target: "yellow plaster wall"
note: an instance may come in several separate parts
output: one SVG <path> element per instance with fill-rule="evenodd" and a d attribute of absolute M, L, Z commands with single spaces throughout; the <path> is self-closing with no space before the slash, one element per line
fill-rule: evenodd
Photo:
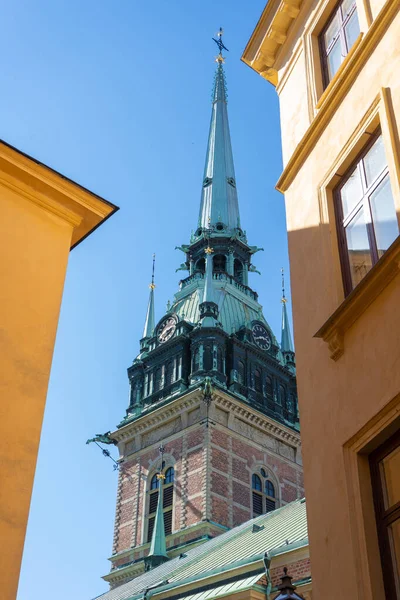
<path fill-rule="evenodd" d="M 41 428 L 65 275 L 73 226 L 9 189 L 0 185 L 0 205 L 1 209 L 0 230 L 0 313 L 1 317 L 0 338 L 0 536 L 1 543 L 0 566 L 1 597 L 5 600 L 14 600 L 16 594 Z"/>
<path fill-rule="evenodd" d="M 286 80 L 279 94 L 282 134 L 282 146 L 283 164 L 286 165 L 292 153 L 304 134 L 309 124 L 308 113 L 307 90 L 307 83 L 304 77 L 305 69 L 305 62 L 304 53 L 301 48 L 291 66 L 289 66 L 290 74 Z"/>
<path fill-rule="evenodd" d="M 348 503 L 358 483 L 349 480 L 345 464 L 346 444 L 393 402 L 400 408 L 400 353 L 399 334 L 400 272 L 385 288 L 344 335 L 344 355 L 336 362 L 331 359 L 327 344 L 313 336 L 344 299 L 339 266 L 334 219 L 323 215 L 319 188 L 363 117 L 383 88 L 388 88 L 395 117 L 394 130 L 395 144 L 399 149 L 400 105 L 400 44 L 400 13 L 395 17 L 335 113 L 285 194 L 291 270 L 291 279 L 302 441 L 314 595 L 322 598 L 329 589 L 329 597 L 341 597 L 345 588 L 347 598 L 383 598 L 379 551 L 374 534 L 364 539 L 362 529 L 365 516 Z M 292 145 L 299 125 L 297 120 L 292 127 L 293 115 L 286 103 L 281 105 L 283 144 L 287 148 Z M 396 205 L 400 206 L 398 194 L 398 175 L 393 168 L 390 172 Z M 382 127 L 386 146 L 388 125 L 384 120 Z M 304 70 L 302 74 L 296 73 L 294 81 L 307 78 Z M 368 514 L 369 524 L 373 523 L 374 514 Z M 302 111 L 305 126 L 307 120 Z"/>

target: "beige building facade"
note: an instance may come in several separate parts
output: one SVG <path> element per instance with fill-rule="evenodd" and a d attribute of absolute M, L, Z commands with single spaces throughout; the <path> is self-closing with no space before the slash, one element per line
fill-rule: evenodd
<path fill-rule="evenodd" d="M 341 597 L 369 599 L 400 598 L 400 323 L 398 308 L 400 300 L 400 134 L 400 4 L 398 0 L 342 0 L 269 0 L 243 54 L 243 61 L 276 87 L 279 96 L 282 137 L 283 171 L 276 188 L 285 195 L 290 258 L 300 415 L 314 597 Z"/>

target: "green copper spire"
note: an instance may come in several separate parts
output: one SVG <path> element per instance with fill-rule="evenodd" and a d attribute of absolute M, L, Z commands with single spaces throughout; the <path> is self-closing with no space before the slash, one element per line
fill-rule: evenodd
<path fill-rule="evenodd" d="M 155 286 L 154 281 L 155 259 L 155 254 L 153 254 L 152 279 L 150 286 L 149 284 L 150 292 L 149 300 L 146 317 L 143 334 L 143 338 L 148 338 L 152 337 L 154 331 L 155 325 L 154 293 Z"/>
<path fill-rule="evenodd" d="M 287 301 L 285 296 L 284 279 L 284 272 L 282 267 L 281 271 L 282 275 L 282 320 L 281 343 L 281 349 L 282 353 L 290 353 L 294 354 L 294 349 L 291 334 L 289 322 L 286 305 Z"/>
<path fill-rule="evenodd" d="M 229 230 L 240 228 L 240 219 L 233 158 L 229 127 L 227 108 L 227 94 L 225 76 L 223 67 L 224 59 L 221 53 L 223 48 L 227 50 L 222 43 L 222 29 L 219 30 L 217 42 L 220 52 L 216 60 L 218 64 L 215 76 L 212 100 L 212 111 L 204 173 L 199 220 L 199 226 L 203 228 L 210 228 L 221 222 Z"/>
<path fill-rule="evenodd" d="M 163 505 L 163 481 L 165 477 L 162 472 L 164 448 L 162 445 L 159 450 L 161 455 L 161 467 L 158 475 L 157 476 L 159 484 L 158 500 L 150 548 L 149 553 L 145 559 L 146 568 L 149 569 L 153 568 L 168 560 L 168 557 L 166 547 L 166 540 L 164 524 Z"/>

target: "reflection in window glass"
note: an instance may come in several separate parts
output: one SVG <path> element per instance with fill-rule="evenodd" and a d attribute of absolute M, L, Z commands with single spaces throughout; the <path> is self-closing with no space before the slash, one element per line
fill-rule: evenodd
<path fill-rule="evenodd" d="M 364 215 L 364 211 L 362 208 L 346 228 L 346 235 L 351 275 L 353 286 L 356 286 L 372 267 L 372 261 L 369 247 L 369 243 L 366 225 Z"/>
<path fill-rule="evenodd" d="M 321 56 L 323 68 L 324 82 L 326 86 L 336 73 L 344 59 L 356 40 L 360 32 L 356 4 L 355 0 L 343 0 L 335 10 L 328 22 L 327 26 L 320 36 L 320 40 Z"/>
<path fill-rule="evenodd" d="M 358 20 L 358 16 L 356 12 L 354 12 L 345 26 L 344 31 L 345 32 L 346 42 L 348 50 L 352 47 L 358 36 L 360 32 L 360 29 Z"/>
<path fill-rule="evenodd" d="M 400 502 L 400 446 L 399 446 L 381 461 L 380 467 L 382 482 L 384 493 L 385 508 L 387 509 L 398 502 Z"/>
<path fill-rule="evenodd" d="M 367 148 L 358 160 L 356 167 L 352 169 L 341 185 L 336 195 L 338 215 L 338 232 L 341 245 L 344 285 L 348 294 L 378 261 L 399 235 L 399 226 L 390 183 L 388 168 L 386 161 L 382 135 L 378 135 Z"/>
<path fill-rule="evenodd" d="M 400 598 L 400 518 L 393 523 L 389 527 L 389 532 L 390 548 L 391 552 L 394 575 L 397 597 Z"/>
<path fill-rule="evenodd" d="M 367 185 L 369 185 L 381 174 L 387 163 L 384 149 L 382 135 L 377 140 L 373 145 L 366 155 L 364 159 L 365 170 Z"/>
<path fill-rule="evenodd" d="M 341 190 L 341 197 L 344 217 L 347 217 L 357 204 L 362 197 L 363 193 L 359 169 L 357 167 L 350 175 Z"/>
<path fill-rule="evenodd" d="M 342 61 L 342 57 L 340 41 L 338 40 L 330 52 L 327 59 L 327 62 L 329 77 L 331 80 L 339 68 Z"/>
<path fill-rule="evenodd" d="M 370 201 L 373 220 L 378 256 L 380 258 L 398 236 L 399 231 L 397 217 L 388 175 L 383 182 L 370 197 Z"/>
<path fill-rule="evenodd" d="M 340 25 L 338 13 L 337 13 L 332 20 L 331 24 L 328 27 L 325 34 L 324 35 L 325 46 L 328 50 L 330 45 L 338 34 L 339 33 Z"/>

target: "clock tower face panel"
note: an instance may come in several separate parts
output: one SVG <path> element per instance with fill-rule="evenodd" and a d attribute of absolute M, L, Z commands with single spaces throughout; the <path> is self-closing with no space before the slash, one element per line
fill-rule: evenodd
<path fill-rule="evenodd" d="M 168 340 L 172 338 L 176 330 L 178 319 L 176 315 L 169 315 L 161 321 L 157 329 L 157 339 L 159 343 L 164 343 L 168 341 Z"/>
<path fill-rule="evenodd" d="M 267 328 L 263 324 L 255 321 L 252 325 L 252 333 L 253 339 L 256 345 L 262 350 L 267 351 L 271 348 L 272 343 L 271 336 Z"/>

